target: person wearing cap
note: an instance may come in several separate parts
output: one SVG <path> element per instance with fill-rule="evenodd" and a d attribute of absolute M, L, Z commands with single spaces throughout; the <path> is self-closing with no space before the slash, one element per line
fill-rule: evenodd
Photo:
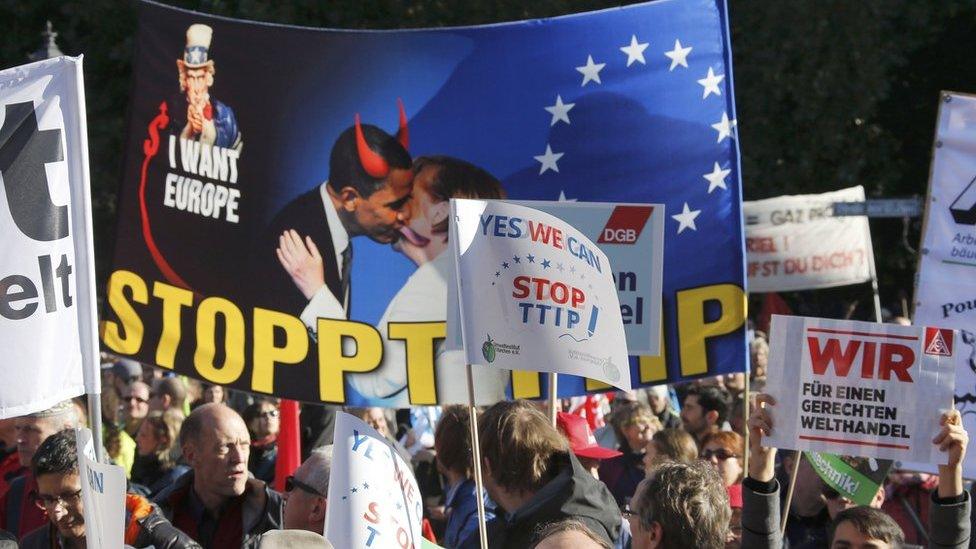
<path fill-rule="evenodd" d="M 26 468 L 24 474 L 10 481 L 8 489 L 0 498 L 0 529 L 5 530 L 19 537 L 47 523 L 45 513 L 34 505 L 32 499 L 38 488 L 36 480 L 29 468 L 34 455 L 45 440 L 59 431 L 77 426 L 78 420 L 75 408 L 70 400 L 66 400 L 49 409 L 16 418 L 15 422 L 17 434 L 17 450 L 21 465 Z"/>
<path fill-rule="evenodd" d="M 651 410 L 661 423 L 663 429 L 677 429 L 682 427 L 681 419 L 679 415 L 673 408 L 669 390 L 667 385 L 657 385 L 649 388 L 647 392 L 649 405 Z"/>
<path fill-rule="evenodd" d="M 443 408 L 441 417 L 435 430 L 434 441 L 437 469 L 447 480 L 444 510 L 446 521 L 442 542 L 444 546 L 449 548 L 456 547 L 472 534 L 477 537 L 478 526 L 477 503 L 478 494 L 473 477 L 473 464 L 470 440 L 470 421 L 467 407 L 459 405 L 451 405 Z M 486 521 L 494 519 L 493 503 L 486 501 Z"/>
<path fill-rule="evenodd" d="M 623 455 L 620 451 L 604 448 L 598 445 L 595 437 L 590 430 L 587 421 L 578 415 L 562 412 L 558 412 L 557 417 L 557 428 L 568 440 L 572 452 L 579 460 L 581 465 L 596 478 L 600 479 L 598 470 L 603 459 L 613 458 Z"/>
<path fill-rule="evenodd" d="M 193 24 L 186 31 L 186 45 L 182 59 L 177 59 L 180 89 L 185 93 L 187 104 L 186 122 L 180 134 L 181 139 L 194 140 L 219 147 L 240 149 L 243 143 L 234 112 L 230 107 L 212 97 L 209 90 L 214 85 L 215 65 L 210 57 L 210 49 L 214 30 L 210 26 L 202 24 Z"/>

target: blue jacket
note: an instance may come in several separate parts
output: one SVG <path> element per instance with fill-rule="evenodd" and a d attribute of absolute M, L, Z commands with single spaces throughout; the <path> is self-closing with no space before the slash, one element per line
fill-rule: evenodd
<path fill-rule="evenodd" d="M 477 499 L 475 482 L 470 478 L 458 484 L 453 486 L 448 490 L 445 503 L 445 511 L 448 515 L 442 544 L 449 549 L 457 547 L 470 535 L 477 535 L 478 526 Z M 492 520 L 495 516 L 487 498 L 485 503 L 486 522 Z"/>

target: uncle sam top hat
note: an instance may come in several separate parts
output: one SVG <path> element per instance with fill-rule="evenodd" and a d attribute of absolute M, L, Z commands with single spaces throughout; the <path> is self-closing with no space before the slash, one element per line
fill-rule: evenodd
<path fill-rule="evenodd" d="M 201 68 L 213 64 L 209 57 L 209 50 L 212 38 L 213 30 L 210 26 L 203 24 L 193 24 L 186 30 L 186 46 L 184 51 L 183 62 L 187 68 Z"/>

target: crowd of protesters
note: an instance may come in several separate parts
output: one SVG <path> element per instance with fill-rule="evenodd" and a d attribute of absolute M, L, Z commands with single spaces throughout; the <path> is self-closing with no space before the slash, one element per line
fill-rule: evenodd
<path fill-rule="evenodd" d="M 949 461 L 935 476 L 894 470 L 869 506 L 858 506 L 825 484 L 802 457 L 762 446 L 763 438 L 775 428 L 768 410 L 778 404 L 762 392 L 767 345 L 759 338 L 753 342 L 752 411 L 746 424 L 745 375 L 724 376 L 673 387 L 663 386 L 563 400 L 553 423 L 543 402 L 505 401 L 480 410 L 478 421 L 484 488 L 480 493 L 475 483 L 469 412 L 466 406 L 420 407 L 397 411 L 378 408 L 345 409 L 375 428 L 413 466 L 425 503 L 425 532 L 443 547 L 479 547 L 478 500 L 484 503 L 489 547 L 586 548 L 835 548 L 970 547 L 971 501 L 960 472 L 969 439 L 956 412 L 944 414 L 933 440 Z M 275 478 L 280 424 L 278 401 L 170 375 L 128 360 L 116 360 L 104 368 L 104 447 L 111 460 L 125 469 L 127 480 L 125 543 L 134 547 L 329 547 L 323 535 L 332 457 L 332 424 L 338 407 L 302 406 L 303 464 L 284 480 Z M 0 547 L 75 547 L 85 545 L 85 522 L 73 427 L 83 425 L 87 414 L 79 398 L 27 416 L 0 421 Z M 790 507 L 783 509 L 784 493 L 795 463 L 797 473 Z M 780 529 L 782 513 L 788 513 L 785 532 Z"/>

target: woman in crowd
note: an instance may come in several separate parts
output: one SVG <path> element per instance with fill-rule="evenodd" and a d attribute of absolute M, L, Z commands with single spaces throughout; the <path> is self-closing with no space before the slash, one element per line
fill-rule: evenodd
<path fill-rule="evenodd" d="M 189 469 L 186 465 L 180 465 L 181 451 L 177 441 L 184 418 L 180 411 L 173 409 L 165 412 L 151 412 L 142 423 L 136 436 L 137 453 L 131 471 L 131 480 L 133 490 L 151 498 L 174 481 Z"/>
<path fill-rule="evenodd" d="M 640 402 L 632 401 L 621 405 L 612 415 L 611 422 L 619 444 L 619 450 L 623 455 L 602 461 L 599 470 L 599 478 L 603 480 L 620 506 L 625 505 L 634 492 L 637 486 L 644 478 L 642 458 L 645 446 L 661 428 L 661 423 L 646 404 Z"/>
<path fill-rule="evenodd" d="M 687 463 L 698 459 L 698 450 L 697 445 L 693 437 L 685 431 L 680 429 L 664 429 L 654 434 L 651 441 L 646 444 L 643 460 L 645 476 L 649 477 L 660 464 L 669 461 L 674 461 Z"/>
<path fill-rule="evenodd" d="M 277 400 L 268 398 L 260 398 L 245 409 L 242 415 L 251 437 L 251 447 L 248 468 L 255 478 L 269 483 L 273 482 L 277 455 L 277 438 L 280 428 L 280 421 Z"/>
<path fill-rule="evenodd" d="M 724 485 L 728 488 L 734 485 L 741 483 L 744 471 L 742 461 L 744 453 L 744 438 L 737 433 L 730 431 L 721 431 L 707 435 L 704 440 L 700 457 L 712 464 L 723 480 Z"/>

